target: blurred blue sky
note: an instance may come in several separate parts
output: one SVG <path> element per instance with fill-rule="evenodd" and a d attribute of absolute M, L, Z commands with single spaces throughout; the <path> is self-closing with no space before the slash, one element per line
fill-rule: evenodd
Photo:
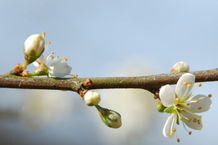
<path fill-rule="evenodd" d="M 217 68 L 218 40 L 218 0 L 115 0 L 21 0 L 17 1 L 13 0 L 0 0 L 0 40 L 1 44 L 0 49 L 0 62 L 1 66 L 0 73 L 2 74 L 7 72 L 14 67 L 16 63 L 23 63 L 23 57 L 22 49 L 24 41 L 30 34 L 37 33 L 46 32 L 46 38 L 52 42 L 51 49 L 60 56 L 65 56 L 69 59 L 69 63 L 73 68 L 71 73 L 78 73 L 80 77 L 105 76 L 110 76 L 125 64 L 128 63 L 135 66 L 144 64 L 152 67 L 156 71 L 153 73 L 168 73 L 171 67 L 175 62 L 183 60 L 189 63 L 192 71 Z M 214 145 L 217 143 L 216 131 L 218 128 L 215 123 L 218 122 L 217 111 L 218 109 L 217 98 L 213 96 L 213 105 L 211 110 L 203 115 L 204 129 L 187 138 L 182 135 L 185 131 L 181 128 L 180 136 L 186 139 L 181 144 L 195 143 L 201 145 L 207 143 Z M 72 143 L 70 132 L 62 129 L 63 133 L 56 133 L 54 136 L 55 128 L 43 132 L 36 137 L 30 135 L 29 140 L 48 139 L 55 140 L 55 136 L 61 137 L 65 144 Z M 142 144 L 150 143 L 155 144 L 173 144 L 177 141 L 169 141 L 162 136 L 162 128 L 165 120 L 160 120 L 157 129 L 144 140 Z M 0 89 L 2 94 L 0 104 L 8 105 L 11 104 L 10 108 L 21 100 L 15 98 L 14 104 L 7 100 L 8 96 L 18 95 L 16 90 L 8 89 Z M 202 88 L 196 89 L 195 93 L 212 94 L 218 96 L 217 88 L 218 82 L 212 83 L 204 83 Z M 12 132 L 22 130 L 19 125 L 2 122 L 2 126 L 10 128 L 16 127 Z M 83 128 L 83 136 L 88 137 L 90 133 L 97 138 L 94 134 L 95 129 L 87 130 Z M 87 144 L 86 139 L 77 139 L 73 138 L 77 144 Z M 104 143 L 104 141 L 92 141 L 92 144 L 97 144 Z M 21 131 L 24 136 L 29 132 Z M 158 116 L 164 116 L 162 113 Z M 60 125 L 58 129 L 62 128 Z"/>

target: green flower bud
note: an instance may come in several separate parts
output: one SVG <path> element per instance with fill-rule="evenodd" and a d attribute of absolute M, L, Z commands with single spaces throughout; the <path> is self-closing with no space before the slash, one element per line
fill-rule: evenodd
<path fill-rule="evenodd" d="M 99 114 L 103 123 L 109 127 L 112 128 L 117 128 L 121 127 L 122 123 L 121 120 L 121 116 L 118 112 L 104 108 L 100 107 L 102 106 L 96 105 L 96 107 L 99 112 Z"/>
<path fill-rule="evenodd" d="M 160 101 L 159 101 L 156 102 L 156 107 L 159 112 L 165 112 L 163 111 L 167 108 L 164 106 L 163 105 Z"/>
<path fill-rule="evenodd" d="M 35 61 L 36 59 L 40 57 L 44 50 L 44 49 L 45 42 L 42 36 L 38 34 L 34 34 L 30 36 L 25 40 L 23 49 L 25 58 L 25 66 L 26 66 L 31 63 Z"/>

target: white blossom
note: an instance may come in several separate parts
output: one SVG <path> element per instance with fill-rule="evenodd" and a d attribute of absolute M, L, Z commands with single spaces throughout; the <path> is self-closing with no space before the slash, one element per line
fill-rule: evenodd
<path fill-rule="evenodd" d="M 54 55 L 54 52 L 53 52 L 49 55 L 47 55 L 48 49 L 48 44 L 50 44 L 50 41 L 48 41 L 48 43 L 45 48 L 45 55 L 46 56 L 42 55 L 34 62 L 32 63 L 39 69 L 36 69 L 36 71 L 45 70 L 44 68 L 45 66 L 47 67 L 46 70 L 47 70 L 46 73 L 47 73 L 49 77 L 59 78 L 63 78 L 65 76 L 70 74 L 72 68 L 66 63 L 68 59 L 65 57 L 60 58 L 62 59 L 57 59 L 59 58 L 58 56 L 56 57 L 52 56 Z"/>
<path fill-rule="evenodd" d="M 210 98 L 210 95 L 209 97 L 204 95 L 199 94 L 197 95 L 192 95 L 191 91 L 193 86 L 195 82 L 195 77 L 193 74 L 189 73 L 184 73 L 180 78 L 177 83 L 175 92 L 174 89 L 169 85 L 162 86 L 159 93 L 161 102 L 165 107 L 167 107 L 164 111 L 171 114 L 168 118 L 163 129 L 163 134 L 164 136 L 169 138 L 173 137 L 173 136 L 176 131 L 176 124 L 179 124 L 179 120 L 181 120 L 184 126 L 188 126 L 188 127 L 193 129 L 198 130 L 202 129 L 202 120 L 201 122 L 202 117 L 195 113 L 199 113 L 204 112 L 209 110 L 212 102 Z M 191 132 L 188 133 L 191 134 Z"/>

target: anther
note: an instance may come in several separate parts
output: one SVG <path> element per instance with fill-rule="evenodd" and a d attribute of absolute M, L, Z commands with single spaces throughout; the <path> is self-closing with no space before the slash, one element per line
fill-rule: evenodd
<path fill-rule="evenodd" d="M 197 120 L 195 117 L 193 120 L 194 123 L 198 121 Z"/>
<path fill-rule="evenodd" d="M 69 61 L 68 60 L 65 56 L 61 59 L 64 59 L 65 61 Z"/>
<path fill-rule="evenodd" d="M 180 142 L 180 138 L 177 138 L 177 142 L 179 143 Z"/>
<path fill-rule="evenodd" d="M 193 120 L 190 118 L 188 118 L 188 122 L 191 122 Z"/>
<path fill-rule="evenodd" d="M 172 131 L 175 132 L 176 132 L 176 128 L 173 128 Z"/>
<path fill-rule="evenodd" d="M 173 136 L 174 134 L 174 132 L 172 132 L 171 131 L 170 136 Z"/>
<path fill-rule="evenodd" d="M 189 83 L 185 82 L 184 81 L 184 85 L 187 85 Z"/>
<path fill-rule="evenodd" d="M 181 116 L 179 116 L 179 120 L 182 120 L 184 118 Z"/>
<path fill-rule="evenodd" d="M 196 105 L 198 102 L 199 104 L 199 100 L 195 100 Z"/>
<path fill-rule="evenodd" d="M 48 39 L 47 44 L 51 44 L 51 40 L 50 42 Z"/>
<path fill-rule="evenodd" d="M 50 57 L 53 61 L 54 58 L 55 57 L 51 55 Z"/>
<path fill-rule="evenodd" d="M 200 125 L 201 124 L 201 120 L 198 120 L 198 124 Z"/>
<path fill-rule="evenodd" d="M 179 108 L 176 106 L 175 105 L 174 110 L 177 110 Z"/>
<path fill-rule="evenodd" d="M 190 88 L 193 86 L 190 84 L 188 84 L 187 87 Z"/>
<path fill-rule="evenodd" d="M 176 101 L 179 102 L 180 100 L 180 98 L 176 98 Z"/>
<path fill-rule="evenodd" d="M 198 87 L 201 87 L 203 85 L 200 83 L 198 83 Z"/>
<path fill-rule="evenodd" d="M 209 94 L 208 97 L 211 98 L 212 96 L 212 94 Z"/>
<path fill-rule="evenodd" d="M 54 55 L 54 51 L 53 50 L 51 54 Z"/>
<path fill-rule="evenodd" d="M 201 110 L 203 108 L 200 106 L 199 105 L 198 110 Z"/>
<path fill-rule="evenodd" d="M 193 134 L 192 133 L 192 131 L 189 131 L 189 135 Z"/>
<path fill-rule="evenodd" d="M 78 76 L 78 74 L 74 74 L 73 77 L 73 78 L 77 78 Z"/>
<path fill-rule="evenodd" d="M 46 33 L 44 32 L 42 32 L 42 37 L 45 38 Z"/>

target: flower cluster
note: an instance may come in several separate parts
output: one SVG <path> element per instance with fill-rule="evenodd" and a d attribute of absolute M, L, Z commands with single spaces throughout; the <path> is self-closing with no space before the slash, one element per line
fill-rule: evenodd
<path fill-rule="evenodd" d="M 61 57 L 63 58 L 59 59 L 59 56 L 54 57 L 54 52 L 52 52 L 48 56 L 48 47 L 51 42 L 49 41 L 48 40 L 46 44 L 45 41 L 45 32 L 43 32 L 42 35 L 38 34 L 34 34 L 30 36 L 25 40 L 23 49 L 25 58 L 25 62 L 23 65 L 17 64 L 14 70 L 13 69 L 10 73 L 14 75 L 20 75 L 24 77 L 39 76 L 43 76 L 43 75 L 54 78 L 62 78 L 70 74 L 72 68 L 66 63 L 69 60 L 65 57 Z M 109 127 L 114 128 L 118 128 L 122 125 L 121 121 L 121 117 L 120 114 L 115 111 L 104 108 L 99 105 L 98 105 L 100 101 L 100 94 L 96 92 L 92 91 L 88 91 L 88 89 L 92 84 L 92 83 L 91 79 L 89 79 L 82 85 L 81 85 L 78 92 L 79 92 L 84 102 L 89 106 L 95 106 L 98 111 L 103 123 Z M 24 71 L 29 64 L 31 64 L 32 62 L 35 67 L 36 67 L 35 71 L 33 73 L 29 73 L 29 71 Z M 76 78 L 79 76 L 75 73 L 72 77 Z M 42 53 L 45 51 L 45 54 Z"/>
<path fill-rule="evenodd" d="M 163 135 L 168 138 L 172 138 L 174 135 L 176 131 L 176 124 L 179 125 L 181 120 L 181 122 L 187 131 L 186 126 L 193 129 L 197 130 L 201 130 L 202 128 L 202 117 L 195 113 L 199 113 L 204 112 L 209 110 L 212 102 L 210 98 L 211 98 L 211 95 L 206 96 L 206 95 L 199 94 L 197 95 L 193 95 L 191 91 L 193 86 L 195 82 L 195 76 L 190 73 L 186 73 L 181 76 L 176 85 L 176 89 L 175 90 L 169 85 L 162 86 L 159 93 L 160 100 L 162 104 L 164 109 L 161 109 L 165 112 L 171 114 L 168 118 L 164 126 L 163 131 Z M 191 135 L 192 131 L 189 131 L 188 134 Z M 201 83 L 197 84 L 200 88 L 201 84 Z M 179 142 L 180 140 L 178 137 L 177 141 Z"/>
<path fill-rule="evenodd" d="M 57 59 L 60 57 L 54 57 L 54 52 L 53 52 L 49 55 L 47 55 L 48 49 L 48 45 L 52 42 L 48 41 L 45 44 L 45 31 L 44 33 L 43 31 L 42 36 L 39 34 L 33 34 L 31 35 L 25 40 L 23 49 L 25 58 L 25 63 L 22 65 L 17 64 L 16 68 L 12 71 L 12 73 L 17 75 L 21 75 L 25 77 L 30 76 L 36 76 L 47 75 L 48 77 L 61 78 L 65 77 L 65 76 L 70 74 L 72 68 L 66 63 L 67 59 L 68 58 L 64 57 L 60 59 Z M 28 73 L 28 71 L 23 72 L 29 64 L 30 64 L 33 63 L 36 68 L 36 70 L 32 73 Z M 43 55 L 44 49 L 45 51 L 45 55 Z"/>

